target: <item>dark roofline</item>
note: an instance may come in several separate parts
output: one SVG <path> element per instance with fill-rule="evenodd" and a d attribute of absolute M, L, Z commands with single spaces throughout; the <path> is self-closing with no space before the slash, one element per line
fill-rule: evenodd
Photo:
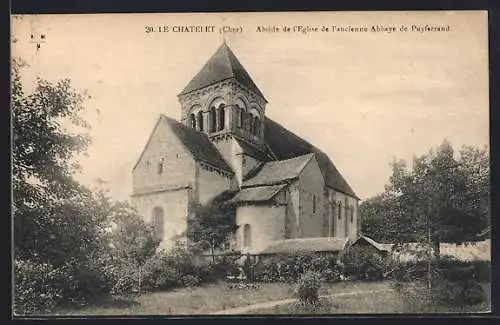
<path fill-rule="evenodd" d="M 282 179 L 277 181 L 265 183 L 256 184 L 247 186 L 243 186 L 244 182 L 242 184 L 241 188 L 247 188 L 258 187 L 275 185 L 279 184 L 288 183 L 292 180 L 298 179 L 300 175 L 311 160 L 313 158 L 315 158 L 315 153 L 309 153 L 307 154 L 288 159 L 282 160 L 272 161 L 265 163 L 260 166 L 259 170 L 252 178 L 258 175 L 258 174 L 265 165 L 269 163 L 277 163 L 298 158 L 307 155 L 311 155 L 311 156 L 302 167 L 298 172 L 296 176 L 285 178 Z M 252 179 L 251 178 L 246 180 L 248 181 Z M 324 178 L 323 174 L 322 177 Z"/>
<path fill-rule="evenodd" d="M 132 170 L 133 171 L 136 169 L 152 139 L 153 135 L 158 127 L 162 119 L 164 119 L 168 122 L 169 117 L 161 113 L 146 143 L 141 152 L 141 153 Z M 234 175 L 235 173 L 233 170 L 229 169 L 222 168 L 218 166 L 216 166 L 212 163 L 202 159 L 200 159 L 194 156 L 194 155 L 191 151 L 186 148 L 184 144 L 182 144 L 182 145 L 193 159 L 194 161 L 198 162 L 202 162 L 205 164 L 210 165 L 210 167 L 226 172 L 231 173 L 229 174 Z M 176 120 L 169 118 L 172 120 L 176 122 L 178 122 Z M 194 130 L 192 131 L 199 132 L 195 130 Z M 170 124 L 169 127 L 171 127 Z"/>

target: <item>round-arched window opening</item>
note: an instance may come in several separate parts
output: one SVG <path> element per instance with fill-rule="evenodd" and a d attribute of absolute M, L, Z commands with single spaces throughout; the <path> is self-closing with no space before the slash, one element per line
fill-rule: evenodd
<path fill-rule="evenodd" d="M 164 235 L 164 211 L 161 207 L 155 206 L 152 212 L 152 218 L 153 224 L 154 234 L 157 239 L 162 240 Z"/>
<path fill-rule="evenodd" d="M 217 111 L 217 122 L 218 120 L 217 126 L 217 130 L 220 131 L 224 129 L 225 123 L 225 105 L 226 104 L 222 103 L 218 106 Z"/>
<path fill-rule="evenodd" d="M 245 224 L 244 228 L 243 229 L 243 246 L 246 247 L 251 247 L 251 227 L 249 224 Z"/>

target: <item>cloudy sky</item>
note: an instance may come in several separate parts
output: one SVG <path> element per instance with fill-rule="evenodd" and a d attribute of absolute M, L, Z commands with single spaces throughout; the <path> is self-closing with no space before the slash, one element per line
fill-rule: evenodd
<path fill-rule="evenodd" d="M 107 181 L 111 194 L 118 199 L 128 199 L 132 185 L 132 170 L 160 113 L 180 119 L 180 108 L 176 96 L 222 43 L 223 36 L 218 29 L 223 26 L 240 27 L 240 33 L 225 33 L 227 42 L 268 100 L 267 115 L 328 153 L 356 193 L 363 199 L 381 192 L 391 172 L 389 164 L 394 157 L 409 161 L 414 154 L 423 154 L 447 138 L 456 148 L 465 145 L 483 146 L 489 144 L 487 17 L 486 12 L 350 12 L 324 13 L 279 13 L 50 15 L 26 16 L 12 19 L 13 46 L 12 55 L 20 57 L 31 66 L 23 72 L 26 88 L 30 88 L 36 75 L 51 81 L 69 77 L 77 90 L 87 90 L 92 97 L 86 103 L 85 117 L 92 127 L 91 134 L 93 142 L 88 151 L 88 157 L 78 157 L 84 169 L 77 178 L 89 186 L 98 178 Z M 256 32 L 259 26 L 292 27 L 296 25 L 352 27 L 395 26 L 397 32 Z M 192 25 L 216 25 L 214 33 L 145 32 L 146 26 L 188 26 Z M 451 26 L 448 32 L 411 32 L 411 26 Z M 45 41 L 38 51 L 30 39 L 30 35 L 45 34 Z M 402 25 L 409 27 L 407 33 L 399 30 Z"/>

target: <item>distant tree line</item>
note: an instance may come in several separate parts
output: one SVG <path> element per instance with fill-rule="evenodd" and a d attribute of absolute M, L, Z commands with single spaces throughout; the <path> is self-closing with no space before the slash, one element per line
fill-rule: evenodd
<path fill-rule="evenodd" d="M 414 158 L 410 168 L 404 160 L 394 160 L 391 165 L 392 171 L 384 192 L 368 199 L 360 205 L 363 233 L 377 241 L 393 243 L 412 242 L 431 242 L 435 250 L 439 254 L 439 242 L 458 243 L 476 240 L 477 236 L 489 226 L 490 220 L 489 161 L 489 153 L 486 147 L 462 146 L 457 156 L 452 146 L 446 139 L 441 145 L 420 156 Z"/>

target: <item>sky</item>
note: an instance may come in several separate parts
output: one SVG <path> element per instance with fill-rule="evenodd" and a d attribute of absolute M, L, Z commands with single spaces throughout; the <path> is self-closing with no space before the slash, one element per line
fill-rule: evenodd
<path fill-rule="evenodd" d="M 36 76 L 52 81 L 69 77 L 75 90 L 87 91 L 91 98 L 86 100 L 83 116 L 91 126 L 92 143 L 87 150 L 87 156 L 76 157 L 83 169 L 75 178 L 87 185 L 93 185 L 98 178 L 106 181 L 111 195 L 118 200 L 129 199 L 132 189 L 132 170 L 160 114 L 179 119 L 181 110 L 176 97 L 225 39 L 268 101 L 266 115 L 326 152 L 359 197 L 365 199 L 382 192 L 391 172 L 390 163 L 394 158 L 408 161 L 447 140 L 457 149 L 463 145 L 482 146 L 489 144 L 488 56 L 487 13 L 483 11 L 428 12 L 326 12 L 302 13 L 122 14 L 46 15 L 12 17 L 12 56 L 21 58 L 30 66 L 22 71 L 26 90 L 32 89 Z M 174 32 L 175 26 L 214 26 L 214 32 Z M 340 27 L 368 27 L 368 32 L 331 32 L 333 25 Z M 318 32 L 293 32 L 293 26 L 318 27 Z M 38 50 L 30 37 L 33 33 L 35 38 L 43 34 L 46 38 Z M 449 31 L 426 31 L 425 25 L 449 27 Z M 258 27 L 276 27 L 280 32 L 257 32 Z M 220 33 L 222 26 L 232 27 L 233 32 Z M 169 32 L 158 32 L 158 26 L 169 26 Z M 154 32 L 146 33 L 146 26 L 155 28 Z M 370 31 L 372 26 L 379 26 L 380 32 Z M 284 26 L 290 27 L 291 32 L 282 31 Z M 322 26 L 330 27 L 328 31 L 321 31 Z"/>

